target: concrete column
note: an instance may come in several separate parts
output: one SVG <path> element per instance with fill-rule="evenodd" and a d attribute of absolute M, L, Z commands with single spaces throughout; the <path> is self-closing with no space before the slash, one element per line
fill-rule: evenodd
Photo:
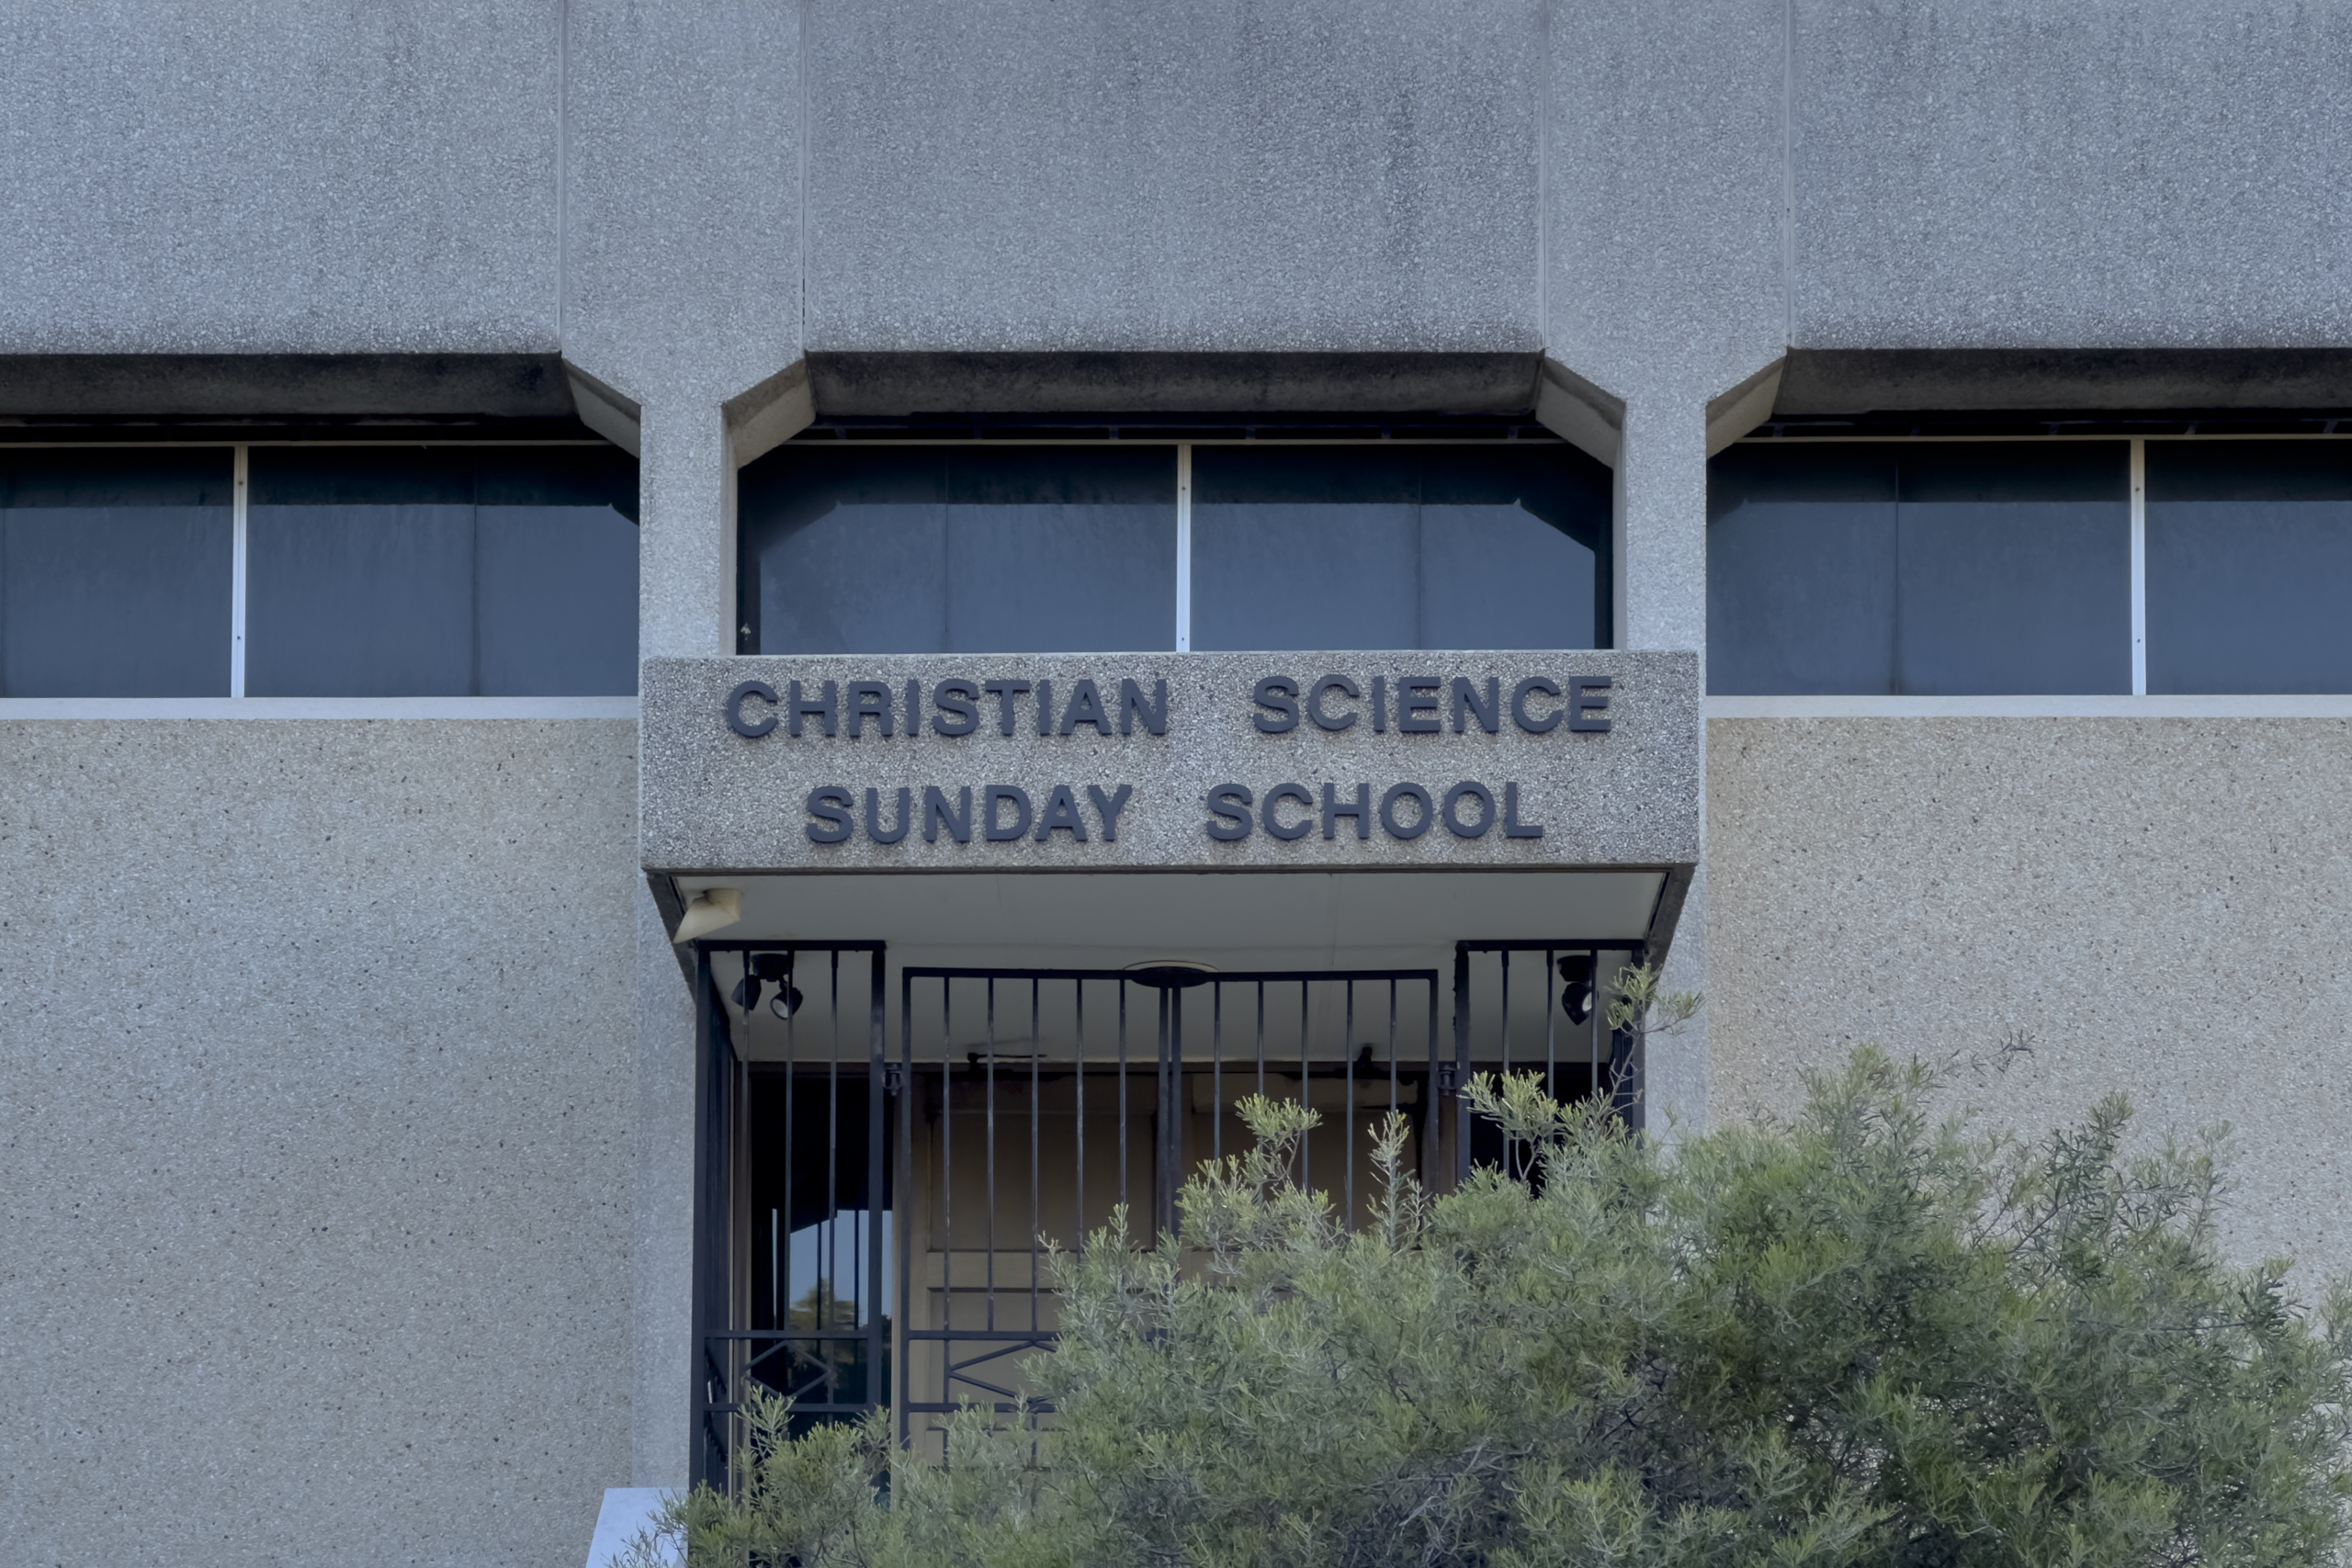
<path fill-rule="evenodd" d="M 692 1001 L 653 899 L 640 880 L 636 892 L 638 1047 L 632 1276 L 630 1484 L 682 1488 L 689 1472 L 692 1438 L 688 1395 L 695 1371 L 692 1311 L 695 1141 L 695 1042 Z"/>
<path fill-rule="evenodd" d="M 1617 643 L 1623 649 L 1695 650 L 1703 663 L 1706 642 L 1705 564 L 1707 420 L 1704 398 L 1654 390 L 1627 399 L 1616 470 L 1615 562 Z M 1699 1014 L 1669 1033 L 1652 1037 L 1646 1066 L 1649 1125 L 1662 1131 L 1672 1122 L 1693 1132 L 1706 1126 L 1707 1032 L 1705 941 L 1704 810 L 1705 766 L 1702 749 L 1699 784 L 1702 795 L 1702 863 L 1682 908 L 1666 964 L 1664 989 L 1699 992 L 1703 1001 Z"/>
<path fill-rule="evenodd" d="M 1661 390 L 1628 398 L 1616 468 L 1615 581 L 1616 646 L 1634 650 L 1689 649 L 1705 653 L 1705 543 L 1707 433 L 1704 400 Z"/>
<path fill-rule="evenodd" d="M 724 413 L 718 400 L 688 394 L 648 399 L 640 423 L 640 526 L 639 656 L 728 656 L 735 651 L 733 587 L 736 475 Z"/>
<path fill-rule="evenodd" d="M 631 1483 L 637 1486 L 683 1487 L 691 1471 L 690 1392 L 695 1371 L 692 1276 L 695 1197 L 694 1043 L 692 1001 L 653 899 L 641 883 L 638 890 L 638 1045 L 632 1345 Z M 722 404 L 713 397 L 688 392 L 648 397 L 640 414 L 639 657 L 727 655 L 735 651 L 733 587 L 735 469 Z"/>

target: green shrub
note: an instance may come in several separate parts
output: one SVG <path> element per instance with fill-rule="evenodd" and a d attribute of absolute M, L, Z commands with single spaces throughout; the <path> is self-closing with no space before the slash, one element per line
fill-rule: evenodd
<path fill-rule="evenodd" d="M 2122 1100 L 2031 1146 L 1933 1113 L 1934 1076 L 1867 1048 L 1811 1088 L 1797 1121 L 1659 1142 L 1630 1134 L 1596 1109 L 1555 1105 L 1529 1079 L 1476 1085 L 1476 1102 L 1521 1151 L 1526 1180 L 1487 1171 L 1432 1201 L 1401 1168 L 1402 1123 L 1380 1140 L 1385 1198 L 1374 1227 L 1344 1235 L 1329 1203 L 1287 1178 L 1306 1111 L 1261 1101 L 1247 1108 L 1259 1146 L 1194 1175 L 1182 1196 L 1185 1247 L 1137 1251 L 1117 1229 L 1059 1258 L 1062 1345 L 1032 1366 L 1051 1418 L 1003 1421 L 971 1409 L 948 1420 L 944 1467 L 898 1454 L 885 1417 L 787 1439 L 780 1401 L 755 1410 L 759 1456 L 732 1499 L 704 1491 L 673 1504 L 662 1533 L 705 1564 L 802 1568 L 1485 1565 L 1500 1568 L 1792 1565 L 2008 1565 L 2301 1564 L 2334 1560 L 2346 1529 L 2346 1423 L 2352 1349 L 2344 1292 L 2308 1314 L 2289 1303 L 2281 1262 L 2236 1270 L 2217 1254 L 2214 1145 L 2128 1156 Z"/>

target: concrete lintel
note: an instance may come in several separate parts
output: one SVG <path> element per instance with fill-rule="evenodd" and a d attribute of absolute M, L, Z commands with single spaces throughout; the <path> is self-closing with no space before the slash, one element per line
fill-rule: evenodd
<path fill-rule="evenodd" d="M 803 358 L 721 405 L 732 457 L 738 467 L 751 463 L 808 427 L 814 421 L 815 410 L 808 360 Z"/>
<path fill-rule="evenodd" d="M 469 415 L 568 419 L 575 409 L 562 362 L 555 355 L 0 355 L 0 416 L 104 418 L 121 417 L 409 416 Z"/>
<path fill-rule="evenodd" d="M 1764 423 L 1772 414 L 1786 364 L 1786 356 L 1770 363 L 1706 404 L 1706 454 L 1712 457 Z"/>
<path fill-rule="evenodd" d="M 641 404 L 567 362 L 565 367 L 577 412 L 582 423 L 634 456 L 641 456 Z"/>
<path fill-rule="evenodd" d="M 1539 366 L 1533 411 L 1537 421 L 1600 462 L 1615 468 L 1622 448 L 1625 401 L 1546 357 Z"/>
<path fill-rule="evenodd" d="M 807 360 L 817 410 L 831 415 L 905 415 L 928 412 L 1188 413 L 1398 412 L 1522 415 L 1530 411 L 1536 355 L 1513 353 L 812 353 Z"/>
<path fill-rule="evenodd" d="M 1838 415 L 1895 410 L 2108 411 L 2148 409 L 2278 409 L 2352 408 L 2352 347 L 2278 348 L 2133 348 L 2047 349 L 1795 349 L 1788 355 L 1774 412 L 1782 415 Z"/>

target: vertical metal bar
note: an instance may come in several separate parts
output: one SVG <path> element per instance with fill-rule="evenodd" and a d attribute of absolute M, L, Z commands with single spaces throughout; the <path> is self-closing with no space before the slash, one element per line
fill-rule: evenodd
<path fill-rule="evenodd" d="M 1038 1234 L 1042 1224 L 1039 1176 L 1041 1112 L 1039 1065 L 1043 1037 L 1039 1012 L 1040 981 L 1034 976 L 1031 980 L 1032 1047 L 1029 1105 L 1030 1225 L 1029 1230 L 1031 1330 L 1038 1329 Z"/>
<path fill-rule="evenodd" d="M 1085 1203 L 1085 1100 L 1086 1071 L 1083 1013 L 1083 979 L 1073 979 L 1075 1026 L 1074 1055 L 1075 1068 L 1077 1173 L 1075 1186 L 1075 1247 L 1083 1247 L 1087 1234 L 1087 1218 Z"/>
<path fill-rule="evenodd" d="M 1557 974 L 1554 950 L 1547 947 L 1544 951 L 1544 978 L 1539 990 L 1545 1024 L 1545 1093 L 1556 1099 L 1558 1095 L 1556 1081 L 1556 1030 L 1557 1013 L 1552 1003 L 1550 987 Z"/>
<path fill-rule="evenodd" d="M 1624 1076 L 1627 1087 L 1622 1099 L 1625 1122 L 1634 1132 L 1643 1131 L 1646 1122 L 1645 1052 L 1641 1031 L 1629 1032 Z M 1629 961 L 1636 966 L 1645 962 L 1645 944 L 1636 943 L 1630 949 Z"/>
<path fill-rule="evenodd" d="M 955 1327 L 955 980 L 938 975 L 938 1326 L 943 1334 Z M 953 1347 L 948 1340 L 933 1340 L 938 1346 L 938 1401 L 948 1402 L 948 1353 Z"/>
<path fill-rule="evenodd" d="M 714 1173 L 719 1131 L 712 977 L 709 949 L 695 944 L 696 1148 L 696 1211 L 693 1235 L 692 1424 L 689 1456 L 690 1474 L 695 1482 L 724 1486 L 724 1469 L 714 1451 L 709 1371 L 713 1213 L 716 1205 Z"/>
<path fill-rule="evenodd" d="M 1309 1023 L 1309 981 L 1302 977 L 1300 984 L 1299 1050 L 1300 1054 L 1300 1093 L 1302 1109 L 1311 1109 L 1311 1066 Z M 1311 1190 L 1311 1131 L 1302 1134 L 1300 1142 L 1300 1188 Z"/>
<path fill-rule="evenodd" d="M 1189 1109 L 1183 1075 L 1182 988 L 1171 988 L 1167 991 L 1170 1024 L 1169 1080 L 1167 1144 L 1169 1151 L 1166 1224 L 1168 1235 L 1173 1238 L 1181 1235 L 1176 1200 L 1185 1175 L 1184 1141 L 1185 1121 Z"/>
<path fill-rule="evenodd" d="M 1423 1173 L 1425 1181 L 1433 1188 L 1438 1176 L 1437 1164 L 1441 1150 L 1438 1089 L 1440 1065 L 1440 1041 L 1437 986 L 1433 975 L 1428 981 L 1426 1044 L 1428 1059 L 1428 1071 L 1423 1107 L 1424 1142 Z"/>
<path fill-rule="evenodd" d="M 2130 553 L 2132 630 L 2132 691 L 2133 695 L 2145 695 L 2148 690 L 2146 626 L 2146 553 L 2145 438 L 2136 436 L 2130 441 Z"/>
<path fill-rule="evenodd" d="M 1600 987 L 1601 978 L 1601 950 L 1596 946 L 1591 952 L 1591 974 L 1592 998 L 1588 1021 L 1588 1097 L 1597 1099 L 1602 1094 L 1600 1073 L 1600 1039 L 1606 1010 L 1602 1003 Z"/>
<path fill-rule="evenodd" d="M 786 1018 L 784 1156 L 785 1166 L 785 1229 L 786 1245 L 784 1250 L 782 1292 L 785 1315 L 778 1325 L 780 1328 L 793 1327 L 791 1317 L 795 1305 L 793 1291 L 793 1249 L 789 1244 L 795 1233 L 793 1205 L 798 1174 L 793 1147 L 796 1124 L 797 1051 L 797 1028 L 798 1009 Z M 777 1354 L 787 1372 L 793 1364 L 794 1352 L 788 1341 Z M 795 964 L 787 964 L 784 984 L 789 988 Z M 746 948 L 744 957 L 747 968 L 752 955 Z M 787 957 L 797 957 L 797 952 L 787 950 Z"/>
<path fill-rule="evenodd" d="M 825 1263 L 819 1283 L 816 1325 L 820 1331 L 832 1329 L 840 1287 L 839 1235 L 839 1068 L 841 1051 L 840 949 L 829 952 L 829 973 L 831 1045 L 828 1064 L 826 1208 L 820 1233 L 824 1247 Z M 831 1341 L 820 1341 L 817 1348 L 828 1403 L 838 1403 L 837 1367 Z"/>
<path fill-rule="evenodd" d="M 912 976 L 901 972 L 902 1038 L 896 1196 L 911 1203 L 912 1103 L 916 1091 L 912 1065 Z M 900 1347 L 912 1345 L 906 1337 L 914 1327 L 910 1313 L 911 1261 L 911 1215 L 899 1216 L 895 1227 L 898 1248 L 898 1314 L 896 1328 Z M 894 1351 L 889 1396 L 898 1409 L 898 1443 L 904 1449 L 910 1438 L 908 1406 L 911 1400 L 911 1354 Z"/>
<path fill-rule="evenodd" d="M 1222 996 L 1223 981 L 1212 981 L 1213 997 L 1212 1043 L 1212 1151 L 1213 1160 L 1221 1160 L 1221 1140 L 1223 1108 L 1221 1090 L 1222 1021 Z"/>
<path fill-rule="evenodd" d="M 1164 987 L 1157 987 L 1157 1068 L 1156 1084 L 1154 1201 L 1153 1226 L 1155 1243 L 1167 1235 L 1168 1186 L 1170 1163 L 1168 1153 L 1168 1129 L 1170 1119 L 1169 1086 L 1169 1027 L 1170 990 Z"/>
<path fill-rule="evenodd" d="M 1123 978 L 1115 982 L 1118 1000 L 1117 1043 L 1117 1104 L 1119 1136 L 1119 1203 L 1122 1210 L 1126 1210 L 1129 1203 L 1129 1119 L 1127 1091 L 1127 1065 L 1128 1044 L 1127 1005 L 1128 983 Z"/>
<path fill-rule="evenodd" d="M 869 1052 L 866 1203 L 866 1278 L 864 1292 L 868 1346 L 862 1402 L 870 1408 L 881 1401 L 887 1344 L 884 1333 L 884 1242 L 880 1216 L 885 1213 L 887 1066 L 885 1056 L 886 998 L 885 949 L 878 947 L 869 952 Z"/>
<path fill-rule="evenodd" d="M 997 1249 L 997 1177 L 996 1102 L 994 1091 L 995 1042 L 995 978 L 986 980 L 986 1051 L 985 1089 L 987 1238 L 986 1272 L 985 1326 L 992 1332 L 995 1326 L 995 1289 L 994 1269 Z"/>
<path fill-rule="evenodd" d="M 1397 980 L 1392 976 L 1388 981 L 1388 1010 L 1387 1048 L 1389 1088 L 1387 1112 L 1383 1118 L 1384 1128 L 1398 1109 L 1399 1094 L 1398 1065 L 1396 1057 L 1397 1010 Z"/>
<path fill-rule="evenodd" d="M 1467 1179 L 1470 1168 L 1469 1107 L 1464 1092 L 1469 1057 L 1469 953 L 1466 947 L 1457 942 L 1454 963 L 1454 1031 L 1455 1056 L 1453 1083 L 1448 1092 L 1453 1103 L 1456 1145 L 1455 1181 L 1457 1188 Z"/>
<path fill-rule="evenodd" d="M 1342 1047 L 1342 1062 L 1344 1074 L 1343 1187 L 1342 1230 L 1351 1232 L 1353 1214 L 1353 1133 L 1354 1112 L 1353 1089 L 1355 1058 L 1354 997 L 1355 980 L 1346 980 Z"/>
<path fill-rule="evenodd" d="M 1501 1026 L 1500 1031 L 1501 1074 L 1507 1077 L 1510 1070 L 1510 950 L 1505 947 L 1499 953 L 1500 999 Z"/>
<path fill-rule="evenodd" d="M 721 1091 L 726 1108 L 728 1156 L 722 1170 L 723 1207 L 727 1216 L 727 1243 L 722 1271 L 724 1328 L 748 1327 L 749 1202 L 741 1205 L 742 1224 L 738 1226 L 738 1196 L 749 1198 L 749 1066 L 744 1055 L 730 1050 L 726 1055 L 727 1070 Z M 741 1404 L 749 1377 L 749 1344 L 742 1341 L 729 1341 L 726 1359 L 729 1404 Z M 730 1433 L 740 1440 L 743 1419 L 737 1415 L 730 1425 Z M 747 1009 L 744 1046 L 751 1044 Z"/>
<path fill-rule="evenodd" d="M 1265 1016 L 1265 982 L 1261 980 L 1256 983 L 1256 1068 L 1257 1077 L 1256 1093 L 1261 1097 L 1264 1096 L 1266 1085 Z"/>

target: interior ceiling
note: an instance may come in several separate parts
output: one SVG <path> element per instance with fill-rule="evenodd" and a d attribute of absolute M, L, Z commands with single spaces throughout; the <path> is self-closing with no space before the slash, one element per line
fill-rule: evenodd
<path fill-rule="evenodd" d="M 1206 874 L 1004 874 L 689 876 L 676 879 L 682 897 L 713 886 L 741 889 L 741 919 L 710 934 L 715 941 L 885 941 L 892 964 L 1118 969 L 1157 959 L 1184 960 L 1225 970 L 1418 967 L 1450 972 L 1457 940 L 1633 940 L 1646 934 L 1665 877 L 1659 870 L 1616 871 Z"/>

